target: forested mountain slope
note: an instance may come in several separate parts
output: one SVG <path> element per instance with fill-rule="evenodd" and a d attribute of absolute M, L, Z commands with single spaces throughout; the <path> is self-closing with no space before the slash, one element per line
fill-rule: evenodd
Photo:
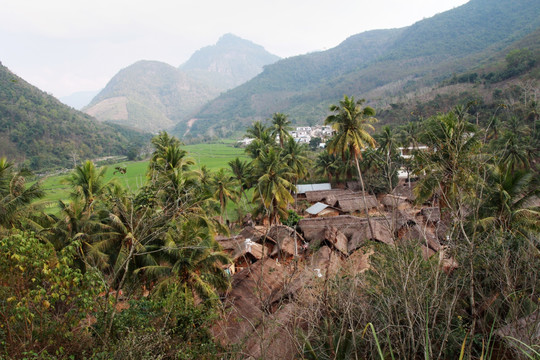
<path fill-rule="evenodd" d="M 114 155 L 125 154 L 131 146 L 142 142 L 145 135 L 135 130 L 123 129 L 99 122 L 87 115 L 71 108 L 63 104 L 55 98 L 33 86 L 11 72 L 4 66 L 0 64 L 0 157 L 6 156 L 12 161 L 18 162 L 33 169 L 67 166 L 73 166 L 73 160 L 92 158 L 108 155 Z"/>
<path fill-rule="evenodd" d="M 243 128 L 254 119 L 269 118 L 273 112 L 284 112 L 290 114 L 292 120 L 298 123 L 312 123 L 321 122 L 327 114 L 328 105 L 336 102 L 346 94 L 373 99 L 370 95 L 377 94 L 381 99 L 407 93 L 428 85 L 436 84 L 456 73 L 462 73 L 481 64 L 487 65 L 504 51 L 540 27 L 540 2 L 532 0 L 472 0 L 467 4 L 401 29 L 370 31 L 350 37 L 337 47 L 327 51 L 305 55 L 283 60 L 266 67 L 264 72 L 247 83 L 222 95 L 205 106 L 194 118 L 191 134 L 195 135 L 207 132 L 222 136 Z"/>

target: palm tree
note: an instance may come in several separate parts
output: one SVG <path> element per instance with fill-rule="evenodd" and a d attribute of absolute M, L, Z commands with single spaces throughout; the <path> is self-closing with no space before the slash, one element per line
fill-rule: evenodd
<path fill-rule="evenodd" d="M 238 157 L 233 160 L 229 161 L 228 164 L 233 175 L 240 185 L 241 192 L 244 196 L 246 203 L 250 203 L 249 202 L 245 191 L 252 187 L 253 183 L 253 165 L 246 161 L 241 161 Z"/>
<path fill-rule="evenodd" d="M 316 166 L 316 174 L 319 175 L 327 176 L 329 184 L 331 183 L 334 176 L 336 177 L 336 181 L 340 180 L 339 179 L 339 165 L 337 161 L 338 160 L 335 155 L 329 154 L 327 150 L 325 150 L 318 155 L 315 166 Z"/>
<path fill-rule="evenodd" d="M 84 200 L 85 206 L 85 210 L 89 209 L 96 198 L 97 198 L 104 194 L 107 189 L 110 185 L 110 182 L 105 182 L 105 174 L 107 167 L 97 168 L 92 161 L 88 160 L 81 165 L 76 166 L 66 180 L 68 184 L 72 185 L 73 191 L 71 194 L 72 198 L 80 198 Z"/>
<path fill-rule="evenodd" d="M 290 137 L 286 140 L 282 155 L 283 159 L 295 175 L 293 179 L 296 185 L 298 180 L 306 178 L 309 173 L 308 169 L 310 162 L 309 158 L 307 156 L 307 145 L 296 142 L 294 138 Z"/>
<path fill-rule="evenodd" d="M 418 146 L 418 136 L 420 132 L 419 125 L 418 127 L 419 122 L 408 122 L 402 129 L 400 134 L 401 140 L 401 144 L 406 147 L 413 146 L 411 147 L 415 148 Z"/>
<path fill-rule="evenodd" d="M 182 144 L 178 139 L 173 136 L 171 137 L 166 131 L 160 131 L 159 134 L 151 139 L 151 143 L 155 148 L 152 158 L 151 162 L 155 162 L 159 157 L 164 157 L 165 151 L 167 147 L 172 146 L 176 147 L 180 147 Z"/>
<path fill-rule="evenodd" d="M 466 120 L 466 107 L 456 107 L 451 112 L 433 117 L 427 120 L 424 125 L 424 131 L 421 135 L 421 139 L 430 149 L 419 154 L 415 158 L 424 174 L 415 190 L 419 202 L 425 201 L 438 192 L 440 193 L 440 204 L 441 216 L 449 221 L 449 213 L 444 214 L 444 209 L 448 208 L 456 197 L 463 194 L 463 189 L 468 189 L 467 184 L 475 183 L 472 178 L 471 166 L 473 166 L 472 157 L 480 144 L 477 138 L 475 126 Z"/>
<path fill-rule="evenodd" d="M 225 169 L 222 168 L 217 172 L 214 175 L 211 182 L 213 190 L 213 194 L 214 198 L 218 200 L 220 204 L 221 214 L 221 221 L 223 221 L 223 216 L 226 212 L 227 200 L 235 201 L 238 195 L 236 188 L 235 190 L 236 184 L 235 179 L 226 173 Z"/>
<path fill-rule="evenodd" d="M 498 151 L 502 162 L 508 165 L 512 172 L 517 169 L 525 169 L 529 168 L 530 164 L 527 149 L 527 144 L 520 140 L 519 135 L 511 132 L 505 132 L 503 136 L 496 143 L 500 146 Z"/>
<path fill-rule="evenodd" d="M 290 193 L 294 190 L 294 186 L 291 182 L 295 175 L 284 162 L 280 156 L 281 150 L 270 147 L 268 151 L 260 154 L 256 161 L 256 167 L 260 176 L 258 179 L 256 188 L 254 194 L 253 200 L 261 200 L 263 206 L 269 216 L 270 224 L 279 223 L 279 218 L 287 218 L 287 210 L 288 204 L 293 203 L 294 199 Z"/>
<path fill-rule="evenodd" d="M 347 149 L 354 158 L 364 199 L 365 212 L 368 220 L 371 236 L 374 237 L 373 231 L 369 217 L 365 193 L 365 188 L 358 158 L 362 157 L 361 151 L 367 147 L 375 147 L 376 143 L 372 136 L 368 133 L 368 129 L 374 130 L 371 124 L 377 120 L 373 116 L 376 114 L 374 109 L 370 107 L 361 107 L 366 100 L 362 99 L 355 102 L 354 97 L 348 97 L 345 95 L 338 105 L 331 105 L 330 109 L 334 114 L 327 117 L 324 124 L 330 124 L 336 132 L 335 136 L 328 142 L 328 152 L 332 154 L 340 153 L 344 159 Z"/>
<path fill-rule="evenodd" d="M 375 136 L 376 140 L 379 144 L 378 153 L 380 156 L 384 156 L 385 160 L 385 170 L 388 182 L 388 191 L 392 193 L 392 177 L 398 169 L 393 166 L 392 159 L 396 156 L 398 149 L 398 138 L 396 133 L 388 126 L 383 126 L 380 133 Z"/>
<path fill-rule="evenodd" d="M 222 267 L 230 262 L 228 256 L 222 251 L 205 224 L 195 219 L 191 219 L 180 223 L 173 223 L 169 230 L 165 235 L 161 248 L 161 252 L 156 253 L 155 264 L 143 267 L 137 271 L 144 271 L 145 275 L 157 277 L 158 281 L 156 288 L 156 292 L 163 292 L 170 286 L 175 285 L 180 286 L 184 293 L 187 300 L 196 296 L 203 301 L 207 301 L 211 304 L 218 299 L 218 292 L 226 290 L 230 284 L 228 277 Z"/>
<path fill-rule="evenodd" d="M 269 131 L 265 131 L 260 134 L 260 137 L 256 138 L 246 147 L 245 152 L 253 159 L 258 158 L 261 153 L 266 151 L 270 147 L 275 146 L 275 142 Z"/>
<path fill-rule="evenodd" d="M 44 196 L 44 192 L 41 188 L 41 183 L 37 182 L 27 187 L 26 176 L 29 175 L 25 172 L 14 172 L 12 163 L 8 162 L 3 156 L 0 160 L 0 227 L 9 228 L 15 226 L 20 226 L 24 217 L 23 214 L 34 200 L 38 199 Z"/>
<path fill-rule="evenodd" d="M 490 180 L 488 185 L 488 189 L 490 193 L 487 200 L 481 208 L 482 216 L 481 224 L 487 229 L 495 225 L 503 232 L 511 232 L 526 238 L 529 233 L 540 234 L 540 207 L 534 202 L 540 194 L 538 183 L 538 179 L 536 179 L 533 172 L 527 169 L 514 171 L 506 164 L 502 163 L 497 166 L 492 166 L 490 174 Z"/>
<path fill-rule="evenodd" d="M 264 125 L 261 121 L 255 121 L 252 125 L 252 126 L 247 128 L 246 131 L 246 135 L 252 138 L 257 139 L 262 139 L 265 134 L 269 134 L 269 128 Z"/>
<path fill-rule="evenodd" d="M 283 148 L 285 140 L 286 140 L 290 137 L 289 130 L 291 130 L 290 125 L 291 123 L 288 119 L 288 115 L 281 113 L 274 113 L 272 119 L 273 128 L 271 132 L 272 136 L 275 138 L 279 137 L 280 147 Z"/>

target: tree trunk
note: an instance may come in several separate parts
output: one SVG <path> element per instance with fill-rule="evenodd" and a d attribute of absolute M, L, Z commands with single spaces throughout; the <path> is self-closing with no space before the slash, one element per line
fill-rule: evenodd
<path fill-rule="evenodd" d="M 360 168 L 358 158 L 359 157 L 355 155 L 355 160 L 358 173 L 361 187 L 364 204 L 365 211 L 367 219 L 368 225 L 370 232 L 372 240 L 373 239 L 375 238 L 374 234 L 369 215 L 365 193 L 365 189 L 364 185 L 363 178 Z"/>

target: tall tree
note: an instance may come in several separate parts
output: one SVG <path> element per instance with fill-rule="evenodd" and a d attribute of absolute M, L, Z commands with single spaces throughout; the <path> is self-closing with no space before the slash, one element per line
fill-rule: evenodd
<path fill-rule="evenodd" d="M 238 195 L 236 188 L 236 180 L 232 177 L 222 168 L 213 175 L 211 183 L 212 185 L 214 198 L 219 201 L 220 205 L 221 213 L 221 221 L 223 221 L 223 217 L 226 212 L 226 208 L 228 200 L 235 201 Z"/>
<path fill-rule="evenodd" d="M 186 221 L 173 223 L 165 235 L 161 252 L 155 254 L 156 264 L 143 267 L 138 271 L 143 271 L 149 276 L 157 277 L 156 291 L 160 292 L 172 285 L 178 285 L 182 288 L 186 298 L 193 300 L 195 296 L 210 304 L 218 299 L 218 292 L 226 290 L 230 284 L 229 280 L 222 266 L 230 263 L 229 257 L 222 251 L 213 237 L 209 227 L 198 219 L 193 218 Z"/>
<path fill-rule="evenodd" d="M 13 168 L 13 164 L 6 160 L 3 156 L 0 160 L 0 227 L 10 228 L 21 225 L 21 221 L 24 217 L 24 213 L 33 201 L 44 196 L 44 193 L 39 182 L 29 186 L 26 181 L 27 173 L 23 171 L 15 172 Z"/>
<path fill-rule="evenodd" d="M 316 174 L 319 175 L 327 176 L 329 184 L 333 182 L 332 181 L 333 177 L 336 177 L 336 181 L 340 180 L 339 179 L 339 165 L 336 156 L 332 154 L 329 154 L 327 149 L 319 154 L 316 160 Z"/>
<path fill-rule="evenodd" d="M 267 152 L 261 153 L 259 157 L 255 160 L 257 170 L 260 175 L 258 179 L 256 188 L 254 192 L 254 201 L 260 199 L 269 217 L 271 224 L 278 223 L 280 218 L 287 218 L 287 206 L 295 201 L 290 192 L 294 191 L 294 186 L 290 180 L 294 178 L 294 174 L 285 163 L 280 155 L 281 151 L 277 148 L 270 147 Z"/>
<path fill-rule="evenodd" d="M 274 138 L 279 138 L 280 146 L 282 149 L 286 140 L 290 137 L 289 130 L 291 130 L 290 124 L 292 123 L 288 119 L 288 115 L 281 113 L 274 113 L 272 119 L 272 123 L 273 127 L 271 133 Z"/>
<path fill-rule="evenodd" d="M 87 210 L 91 207 L 94 200 L 104 194 L 111 183 L 105 181 L 105 174 L 107 167 L 97 168 L 93 162 L 88 160 L 81 165 L 76 166 L 74 170 L 69 175 L 66 180 L 73 188 L 71 195 L 74 198 L 82 198 L 85 204 L 85 210 Z"/>
<path fill-rule="evenodd" d="M 298 180 L 306 178 L 309 173 L 308 168 L 310 161 L 307 155 L 307 145 L 296 142 L 294 138 L 290 137 L 286 140 L 283 149 L 283 159 L 295 175 L 293 181 L 294 179 L 295 185 L 298 181 Z"/>
<path fill-rule="evenodd" d="M 233 160 L 229 161 L 228 164 L 233 175 L 240 185 L 241 191 L 247 203 L 249 202 L 245 191 L 252 187 L 254 181 L 253 170 L 253 165 L 249 162 L 240 160 L 238 157 Z"/>
<path fill-rule="evenodd" d="M 252 126 L 247 128 L 246 131 L 246 135 L 252 138 L 257 139 L 262 139 L 264 135 L 269 134 L 270 129 L 266 126 L 260 121 L 255 121 L 252 125 Z"/>
<path fill-rule="evenodd" d="M 330 124 L 336 132 L 335 136 L 328 142 L 328 152 L 332 154 L 339 153 L 345 158 L 347 150 L 353 155 L 358 173 L 360 183 L 363 194 L 364 205 L 370 231 L 372 237 L 374 237 L 372 226 L 369 217 L 365 193 L 365 188 L 359 161 L 362 156 L 362 150 L 368 147 L 375 147 L 376 143 L 372 136 L 369 134 L 368 130 L 374 130 L 371 124 L 375 122 L 375 110 L 369 106 L 363 107 L 365 100 L 361 99 L 356 102 L 353 96 L 349 97 L 345 95 L 338 105 L 331 105 L 330 109 L 334 114 L 327 117 L 324 124 Z"/>
<path fill-rule="evenodd" d="M 437 193 L 440 197 L 439 204 L 442 218 L 449 222 L 449 208 L 456 208 L 453 204 L 455 199 L 464 197 L 464 190 L 472 191 L 471 185 L 476 183 L 470 170 L 474 163 L 473 158 L 480 144 L 477 138 L 476 127 L 467 120 L 466 107 L 458 106 L 448 113 L 429 118 L 424 124 L 424 130 L 421 136 L 421 141 L 430 148 L 418 154 L 416 158 L 423 174 L 415 190 L 418 196 L 418 202 L 425 201 Z"/>
<path fill-rule="evenodd" d="M 384 158 L 384 164 L 385 174 L 388 181 L 388 191 L 392 193 L 392 179 L 393 175 L 397 172 L 397 168 L 392 160 L 396 157 L 398 150 L 398 144 L 399 140 L 397 134 L 388 126 L 383 126 L 380 133 L 376 134 L 375 137 L 379 145 L 378 151 L 378 155 Z"/>

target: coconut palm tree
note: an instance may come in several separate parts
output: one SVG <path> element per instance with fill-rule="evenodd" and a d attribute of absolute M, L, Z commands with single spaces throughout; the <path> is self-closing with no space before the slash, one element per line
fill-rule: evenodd
<path fill-rule="evenodd" d="M 385 172 L 388 182 L 388 191 L 392 193 L 392 177 L 397 173 L 397 168 L 393 162 L 398 152 L 398 141 L 399 143 L 398 135 L 388 126 L 383 126 L 380 133 L 376 134 L 375 138 L 379 145 L 377 152 L 379 156 L 385 159 L 384 162 Z"/>
<path fill-rule="evenodd" d="M 333 176 L 336 178 L 336 182 L 339 181 L 339 165 L 337 159 L 335 155 L 329 154 L 327 149 L 319 154 L 316 160 L 315 167 L 316 165 L 316 174 L 319 175 L 327 176 L 329 184 L 332 183 Z"/>
<path fill-rule="evenodd" d="M 417 201 L 424 202 L 438 192 L 440 196 L 439 205 L 442 217 L 449 221 L 450 214 L 443 211 L 452 205 L 453 200 L 463 194 L 464 189 L 473 190 L 469 185 L 478 182 L 472 178 L 473 174 L 470 170 L 473 165 L 473 158 L 480 145 L 477 136 L 477 128 L 467 120 L 466 108 L 458 106 L 448 113 L 429 118 L 424 124 L 424 130 L 421 136 L 422 142 L 428 146 L 430 150 L 421 152 L 415 158 L 423 174 L 415 191 L 417 195 Z"/>
<path fill-rule="evenodd" d="M 15 227 L 20 227 L 21 223 L 25 217 L 23 214 L 27 211 L 31 203 L 35 200 L 45 196 L 39 181 L 29 187 L 26 181 L 27 173 L 23 171 L 13 172 L 13 164 L 8 161 L 4 156 L 0 160 L 0 227 L 8 228 Z"/>
<path fill-rule="evenodd" d="M 195 219 L 191 219 L 180 223 L 174 222 L 165 235 L 161 248 L 161 252 L 155 253 L 156 260 L 154 265 L 148 265 L 136 271 L 143 271 L 145 275 L 157 278 L 158 282 L 155 288 L 157 292 L 166 291 L 169 286 L 176 285 L 183 289 L 186 299 L 196 296 L 210 305 L 218 298 L 218 292 L 226 290 L 231 285 L 222 265 L 230 264 L 230 259 L 220 248 L 206 224 Z"/>
<path fill-rule="evenodd" d="M 301 179 L 305 179 L 309 173 L 308 169 L 310 162 L 309 158 L 307 156 L 307 145 L 296 142 L 294 138 L 290 137 L 286 141 L 284 146 L 282 155 L 283 159 L 295 175 L 293 180 L 295 184 Z"/>
<path fill-rule="evenodd" d="M 175 137 L 170 135 L 164 131 L 160 131 L 159 134 L 151 139 L 151 142 L 155 149 L 152 158 L 151 163 L 153 163 L 160 157 L 164 157 L 165 152 L 167 147 L 171 146 L 179 148 L 183 144 Z"/>
<path fill-rule="evenodd" d="M 376 142 L 367 130 L 374 130 L 372 125 L 376 120 L 374 117 L 376 111 L 370 107 L 362 107 L 365 101 L 364 99 L 355 101 L 354 97 L 349 97 L 345 95 L 338 105 L 331 105 L 329 110 L 334 113 L 326 118 L 325 124 L 330 124 L 336 132 L 335 136 L 328 142 L 328 152 L 332 154 L 340 153 L 344 159 L 347 151 L 354 156 L 354 158 L 364 199 L 365 211 L 368 220 L 371 236 L 374 237 L 373 231 L 369 217 L 365 193 L 365 187 L 359 163 L 359 158 L 362 158 L 362 150 L 368 147 L 375 147 Z"/>
<path fill-rule="evenodd" d="M 253 198 L 254 201 L 260 200 L 269 217 L 270 224 L 279 223 L 279 218 L 287 218 L 287 206 L 295 201 L 290 192 L 294 191 L 294 186 L 291 182 L 295 175 L 283 160 L 279 149 L 271 147 L 267 152 L 261 153 L 259 157 L 255 160 L 255 164 L 258 174 L 261 174 L 258 179 Z"/>
<path fill-rule="evenodd" d="M 246 201 L 246 204 L 249 203 L 246 193 L 246 191 L 253 186 L 254 179 L 253 172 L 253 165 L 249 162 L 240 160 L 238 157 L 233 160 L 229 161 L 228 164 L 233 175 L 240 185 L 240 189 Z"/>
<path fill-rule="evenodd" d="M 252 125 L 252 126 L 247 128 L 246 131 L 246 135 L 249 137 L 256 139 L 262 139 L 265 134 L 269 134 L 270 130 L 267 126 L 266 126 L 260 121 L 255 121 Z"/>
<path fill-rule="evenodd" d="M 219 201 L 220 205 L 221 213 L 221 221 L 223 221 L 223 216 L 226 212 L 226 208 L 228 200 L 233 201 L 237 199 L 238 193 L 236 189 L 236 180 L 232 177 L 222 168 L 214 174 L 212 178 L 211 183 L 213 191 L 213 195 L 215 199 Z"/>
<path fill-rule="evenodd" d="M 270 147 L 275 146 L 275 141 L 269 132 L 266 130 L 260 134 L 260 137 L 256 138 L 246 147 L 245 152 L 253 159 L 258 158 L 261 153 L 266 151 Z"/>
<path fill-rule="evenodd" d="M 520 139 L 519 135 L 508 131 L 504 133 L 502 137 L 495 143 L 499 144 L 499 154 L 501 161 L 508 165 L 512 172 L 517 169 L 526 169 L 530 167 L 530 163 L 527 148 L 527 144 Z"/>
<path fill-rule="evenodd" d="M 81 165 L 76 166 L 74 169 L 66 179 L 67 183 L 72 186 L 73 190 L 71 194 L 71 198 L 79 198 L 83 199 L 85 205 L 84 209 L 88 210 L 96 199 L 106 192 L 111 183 L 105 181 L 105 174 L 107 167 L 97 168 L 93 162 L 88 160 Z"/>
<path fill-rule="evenodd" d="M 286 140 L 290 137 L 289 130 L 291 130 L 290 126 L 291 122 L 288 119 L 288 115 L 281 113 L 274 113 L 272 119 L 272 123 L 273 127 L 271 131 L 271 135 L 275 138 L 279 137 L 280 147 L 283 148 Z"/>
<path fill-rule="evenodd" d="M 508 164 L 502 163 L 490 168 L 490 177 L 487 188 L 489 195 L 486 201 L 481 208 L 481 214 L 482 220 L 479 222 L 487 229 L 492 228 L 494 226 L 504 232 L 510 232 L 525 237 L 532 233 L 538 235 L 540 232 L 540 208 L 535 201 L 540 195 L 540 190 L 538 186 L 538 181 L 533 172 L 527 169 L 514 171 L 510 168 Z"/>

